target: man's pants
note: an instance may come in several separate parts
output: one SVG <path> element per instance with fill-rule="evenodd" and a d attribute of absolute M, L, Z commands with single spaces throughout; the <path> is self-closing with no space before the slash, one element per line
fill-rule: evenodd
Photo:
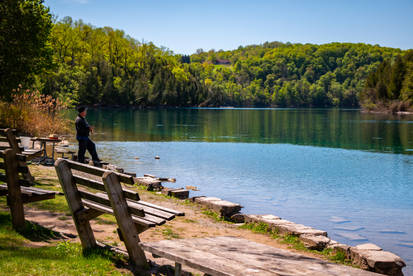
<path fill-rule="evenodd" d="M 93 161 L 99 161 L 99 159 L 96 151 L 96 147 L 94 143 L 88 138 L 86 139 L 84 139 L 78 140 L 79 144 L 78 157 L 78 162 L 83 163 L 84 163 L 85 159 L 85 155 L 86 149 L 87 149 L 91 156 Z"/>

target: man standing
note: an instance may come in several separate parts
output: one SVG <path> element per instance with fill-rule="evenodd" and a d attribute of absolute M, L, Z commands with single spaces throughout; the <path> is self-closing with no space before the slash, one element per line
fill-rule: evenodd
<path fill-rule="evenodd" d="M 92 157 L 93 162 L 95 166 L 100 166 L 100 162 L 96 151 L 96 147 L 94 143 L 89 139 L 89 134 L 93 132 L 93 127 L 89 126 L 89 125 L 85 118 L 87 113 L 87 109 L 82 106 L 77 109 L 78 115 L 75 122 L 76 128 L 76 137 L 79 143 L 78 158 L 78 162 L 84 163 L 85 159 L 85 153 L 87 148 Z"/>

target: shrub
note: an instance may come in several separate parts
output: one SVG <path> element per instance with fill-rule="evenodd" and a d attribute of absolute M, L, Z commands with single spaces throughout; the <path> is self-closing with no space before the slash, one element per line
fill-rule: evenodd
<path fill-rule="evenodd" d="M 13 90 L 12 99 L 11 103 L 4 102 L 0 102 L 0 126 L 14 128 L 30 135 L 38 136 L 47 135 L 52 133 L 61 134 L 67 133 L 69 129 L 67 120 L 63 118 L 60 111 L 67 106 L 63 102 L 48 95 L 43 95 L 37 90 L 23 90 L 20 84 L 18 88 Z"/>

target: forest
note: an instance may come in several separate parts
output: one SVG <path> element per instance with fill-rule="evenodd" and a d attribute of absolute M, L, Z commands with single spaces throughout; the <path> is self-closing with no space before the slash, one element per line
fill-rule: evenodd
<path fill-rule="evenodd" d="M 365 88 L 362 92 L 360 98 L 361 105 L 366 109 L 373 110 L 378 110 L 394 112 L 403 111 L 407 111 L 413 108 L 413 49 L 406 52 L 404 56 L 398 56 L 393 60 L 386 60 L 381 63 L 376 70 L 367 77 Z"/>
<path fill-rule="evenodd" d="M 195 53 L 189 56 L 176 54 L 164 47 L 158 47 L 152 43 L 133 39 L 122 31 L 108 27 L 95 27 L 80 20 L 76 21 L 69 17 L 53 22 L 48 10 L 44 10 L 47 23 L 38 24 L 43 32 L 41 40 L 47 35 L 47 41 L 39 46 L 43 51 L 35 64 L 41 63 L 41 70 L 27 70 L 27 77 L 19 79 L 18 75 L 2 79 L 1 93 L 6 100 L 14 87 L 20 84 L 38 90 L 43 94 L 52 96 L 69 105 L 135 106 L 140 107 L 234 106 L 277 107 L 358 107 L 363 104 L 372 110 L 386 99 L 390 101 L 397 99 L 409 108 L 412 102 L 412 69 L 411 52 L 398 49 L 360 43 L 330 43 L 321 45 L 274 42 L 268 42 L 258 45 L 241 46 L 232 51 L 198 49 Z M 399 70 L 403 66 L 403 76 L 383 77 L 394 71 Z M 388 78 L 399 79 L 389 84 Z M 4 60 L 10 54 L 4 52 Z M 6 75 L 7 63 L 3 67 Z"/>

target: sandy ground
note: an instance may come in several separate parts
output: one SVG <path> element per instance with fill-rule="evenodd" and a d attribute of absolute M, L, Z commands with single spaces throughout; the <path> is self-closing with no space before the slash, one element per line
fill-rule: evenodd
<path fill-rule="evenodd" d="M 140 235 L 141 242 L 157 241 L 166 239 L 187 238 L 193 238 L 217 236 L 230 236 L 239 237 L 278 248 L 286 249 L 295 252 L 312 257 L 321 258 L 321 256 L 306 252 L 298 251 L 290 248 L 290 246 L 273 239 L 268 235 L 254 233 L 252 231 L 239 228 L 240 224 L 236 224 L 217 221 L 210 217 L 202 213 L 203 209 L 199 205 L 191 203 L 186 203 L 181 200 L 169 198 L 156 194 L 145 191 L 139 190 L 139 193 L 142 200 L 173 209 L 185 212 L 185 216 L 176 218 L 167 222 L 162 226 L 151 228 Z M 79 242 L 76 230 L 70 214 L 66 213 L 53 212 L 36 209 L 32 207 L 25 206 L 25 215 L 27 220 L 40 224 L 40 225 L 55 231 L 61 233 L 64 238 Z M 119 239 L 116 229 L 117 227 L 110 215 L 105 215 L 91 221 L 92 228 L 96 238 L 99 241 L 125 250 L 124 244 Z M 41 183 L 56 183 L 57 178 L 53 167 L 31 166 L 31 170 L 37 181 Z M 147 255 L 148 259 L 154 262 L 158 265 L 173 265 L 170 261 L 163 259 L 154 259 L 151 255 Z M 47 240 L 46 242 L 34 242 L 32 246 L 40 246 L 50 244 Z M 184 270 L 196 272 L 184 266 Z M 55 195 L 58 197 L 64 197 L 64 195 Z"/>

